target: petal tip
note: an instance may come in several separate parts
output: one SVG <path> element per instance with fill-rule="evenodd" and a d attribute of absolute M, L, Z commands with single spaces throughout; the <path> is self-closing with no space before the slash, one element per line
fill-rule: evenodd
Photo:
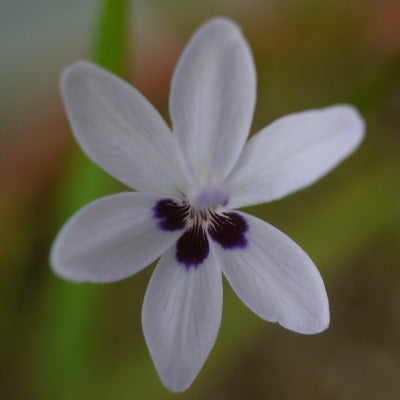
<path fill-rule="evenodd" d="M 330 316 L 329 309 L 327 309 L 322 311 L 320 317 L 315 319 L 314 324 L 310 325 L 308 332 L 303 332 L 306 334 L 316 334 L 320 333 L 324 331 L 329 327 L 330 323 Z"/>
<path fill-rule="evenodd" d="M 53 273 L 59 278 L 63 280 L 70 281 L 76 283 L 80 283 L 87 282 L 87 280 L 78 274 L 70 272 L 68 268 L 65 268 L 64 263 L 60 259 L 59 250 L 60 246 L 60 242 L 57 237 L 50 250 L 49 261 L 50 267 Z"/>
<path fill-rule="evenodd" d="M 325 314 L 315 318 L 313 320 L 300 322 L 297 326 L 289 325 L 285 322 L 279 321 L 276 322 L 284 328 L 300 334 L 309 335 L 313 335 L 321 333 L 327 329 L 330 325 L 330 321 L 329 312 Z"/>
<path fill-rule="evenodd" d="M 332 106 L 332 108 L 335 108 L 340 115 L 341 120 L 343 125 L 347 125 L 350 132 L 353 136 L 353 149 L 357 148 L 362 141 L 365 135 L 366 125 L 365 121 L 362 115 L 358 109 L 354 106 L 350 104 L 343 103 Z"/>
<path fill-rule="evenodd" d="M 242 32 L 241 28 L 239 26 L 236 22 L 231 19 L 224 16 L 214 16 L 205 22 L 202 26 L 203 30 L 205 28 L 210 28 L 214 27 L 216 29 L 234 30 L 238 32 Z"/>
<path fill-rule="evenodd" d="M 192 381 L 188 382 L 181 383 L 181 382 L 170 381 L 167 379 L 165 379 L 159 374 L 160 379 L 165 388 L 169 390 L 170 392 L 175 393 L 181 393 L 185 391 L 190 387 L 193 382 L 194 378 Z"/>
<path fill-rule="evenodd" d="M 330 323 L 330 314 L 328 301 L 327 296 L 321 306 L 311 314 L 311 318 L 299 324 L 298 328 L 289 327 L 289 329 L 301 334 L 311 335 L 318 334 L 324 331 L 329 327 Z"/>
<path fill-rule="evenodd" d="M 101 68 L 96 65 L 86 60 L 77 60 L 64 68 L 61 73 L 59 84 L 60 90 L 64 98 L 67 95 L 68 88 L 72 82 L 73 83 L 77 76 L 90 70 L 97 70 Z"/>
<path fill-rule="evenodd" d="M 309 317 L 302 323 L 300 329 L 295 331 L 299 333 L 310 335 L 320 333 L 324 331 L 329 327 L 330 323 L 330 315 L 329 302 L 325 286 L 319 274 L 320 287 L 319 290 L 315 292 L 314 297 L 314 305 L 311 305 L 308 313 Z"/>
<path fill-rule="evenodd" d="M 224 16 L 215 16 L 203 23 L 198 29 L 192 37 L 206 37 L 202 35 L 209 35 L 221 38 L 237 40 L 238 38 L 245 43 L 246 47 L 248 47 L 247 51 L 251 54 L 249 47 L 245 38 L 242 30 L 240 26 L 233 20 Z"/>
<path fill-rule="evenodd" d="M 86 67 L 90 64 L 89 62 L 82 60 L 78 60 L 66 66 L 63 70 L 62 69 L 60 80 L 60 85 L 62 89 L 67 83 L 72 74 L 78 70 Z"/>

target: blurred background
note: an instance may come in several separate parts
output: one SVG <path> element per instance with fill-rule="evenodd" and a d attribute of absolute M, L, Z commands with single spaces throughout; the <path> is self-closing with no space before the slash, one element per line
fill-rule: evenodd
<path fill-rule="evenodd" d="M 218 0 L 214 1 L 152 0 L 133 1 L 71 0 L 0 0 L 0 399 L 94 399 L 98 400 L 153 399 L 400 399 L 400 2 L 396 0 L 324 0 Z M 223 319 L 217 342 L 201 373 L 187 392 L 175 396 L 163 388 L 152 365 L 142 334 L 140 318 L 142 300 L 152 267 L 132 278 L 108 285 L 72 284 L 54 277 L 48 265 L 48 255 L 52 240 L 65 220 L 89 200 L 125 189 L 86 159 L 72 138 L 59 97 L 58 82 L 61 69 L 78 58 L 91 59 L 121 75 L 139 89 L 168 119 L 167 104 L 171 73 L 185 43 L 200 24 L 215 14 L 233 18 L 242 28 L 253 52 L 258 74 L 258 97 L 252 133 L 283 114 L 343 102 L 353 103 L 367 120 L 367 137 L 360 149 L 318 184 L 278 202 L 255 207 L 250 211 L 281 229 L 301 245 L 317 264 L 326 284 L 331 306 L 331 327 L 317 336 L 301 336 L 259 319 L 244 307 L 225 284 Z"/>

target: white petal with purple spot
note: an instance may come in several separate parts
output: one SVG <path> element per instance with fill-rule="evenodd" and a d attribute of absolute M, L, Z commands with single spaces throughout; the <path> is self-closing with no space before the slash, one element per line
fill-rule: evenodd
<path fill-rule="evenodd" d="M 155 260 L 169 248 L 174 245 L 183 231 L 166 232 L 158 227 L 158 221 L 154 217 L 154 206 L 160 199 L 158 195 L 143 193 L 122 193 L 102 198 L 91 203 L 84 207 L 68 221 L 58 235 L 53 245 L 51 255 L 51 264 L 55 272 L 62 277 L 75 281 L 108 282 L 119 280 L 131 276 L 145 267 Z"/>
<path fill-rule="evenodd" d="M 142 313 L 142 321 L 145 338 L 158 373 L 165 386 L 173 392 L 179 392 L 188 388 L 201 369 L 215 342 L 220 325 L 222 308 L 222 274 L 211 253 L 198 268 L 188 268 L 177 262 L 175 249 L 170 249 L 162 257 L 154 272 L 146 292 Z"/>
<path fill-rule="evenodd" d="M 287 236 L 277 229 L 263 221 L 249 215 L 238 212 L 248 224 L 246 235 L 249 244 L 243 249 L 225 250 L 210 240 L 211 253 L 216 255 L 223 272 L 232 287 L 240 298 L 249 308 L 263 319 L 273 322 L 277 322 L 285 328 L 301 333 L 308 334 L 321 332 L 329 326 L 329 307 L 326 291 L 320 275 L 313 262 L 303 250 Z"/>

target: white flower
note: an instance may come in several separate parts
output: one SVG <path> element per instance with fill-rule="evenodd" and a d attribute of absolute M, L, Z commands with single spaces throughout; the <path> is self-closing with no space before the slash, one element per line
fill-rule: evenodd
<path fill-rule="evenodd" d="M 238 27 L 226 18 L 215 18 L 204 24 L 191 39 L 176 68 L 172 81 L 169 105 L 173 128 L 172 132 L 157 112 L 138 91 L 115 76 L 87 62 L 78 62 L 66 68 L 62 77 L 61 90 L 68 117 L 77 140 L 89 157 L 114 177 L 138 191 L 107 196 L 86 206 L 70 219 L 59 234 L 52 248 L 51 263 L 57 275 L 76 281 L 109 282 L 126 278 L 138 272 L 161 256 L 146 292 L 142 313 L 144 335 L 159 376 L 168 389 L 178 392 L 187 389 L 200 370 L 214 344 L 220 324 L 222 305 L 222 272 L 243 302 L 260 317 L 299 333 L 312 334 L 326 329 L 329 323 L 329 306 L 323 282 L 313 262 L 289 237 L 265 222 L 242 212 L 230 210 L 278 199 L 315 182 L 346 157 L 357 147 L 363 137 L 364 123 L 357 111 L 347 104 L 293 114 L 280 119 L 263 129 L 247 142 L 256 96 L 256 78 L 251 52 Z"/>

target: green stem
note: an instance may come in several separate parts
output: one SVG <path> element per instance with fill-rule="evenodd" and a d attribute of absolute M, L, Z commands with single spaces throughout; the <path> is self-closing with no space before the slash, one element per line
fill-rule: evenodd
<path fill-rule="evenodd" d="M 93 328 L 102 288 L 86 284 L 79 285 L 63 281 L 52 276 L 49 282 L 47 297 L 44 301 L 46 308 L 39 331 L 38 343 L 35 347 L 39 354 L 35 354 L 33 362 L 41 360 L 38 373 L 43 383 L 43 397 L 62 399 L 81 398 L 90 398 L 81 392 L 94 365 L 96 344 L 94 341 L 98 336 Z M 79 151 L 74 157 L 59 197 L 59 216 L 57 220 L 61 224 L 84 204 L 92 200 L 115 190 L 116 182 Z M 123 69 L 126 45 L 128 14 L 128 0 L 103 0 L 97 31 L 94 39 L 93 60 L 102 67 L 120 75 Z"/>

